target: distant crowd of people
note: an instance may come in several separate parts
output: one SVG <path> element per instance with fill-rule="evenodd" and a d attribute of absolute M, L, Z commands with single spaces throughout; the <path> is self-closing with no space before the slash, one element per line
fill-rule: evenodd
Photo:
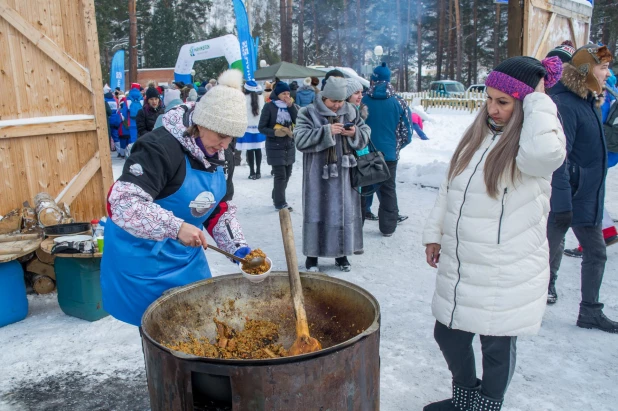
<path fill-rule="evenodd" d="M 208 82 L 204 81 L 186 85 L 182 82 L 173 82 L 170 88 L 155 85 L 153 81 L 148 82 L 147 88 L 143 88 L 139 83 L 132 83 L 129 91 L 125 92 L 117 88 L 113 90 L 108 86 L 104 86 L 104 99 L 105 99 L 111 150 L 117 152 L 119 157 L 124 158 L 127 154 L 127 148 L 136 142 L 137 138 L 146 134 L 161 124 L 159 117 L 172 108 L 186 102 L 195 102 L 216 85 L 216 80 L 212 79 Z"/>

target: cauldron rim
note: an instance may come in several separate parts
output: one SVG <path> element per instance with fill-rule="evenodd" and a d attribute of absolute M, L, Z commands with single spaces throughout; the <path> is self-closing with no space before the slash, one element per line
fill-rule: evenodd
<path fill-rule="evenodd" d="M 178 294 L 203 285 L 238 278 L 243 278 L 242 274 L 237 273 L 218 276 L 202 280 L 183 286 L 173 288 L 167 291 L 150 305 L 143 314 L 139 330 L 142 337 L 158 348 L 182 360 L 217 364 L 240 365 L 271 365 L 302 361 L 331 354 L 333 352 L 341 350 L 352 345 L 378 331 L 380 327 L 381 312 L 379 302 L 370 292 L 353 283 L 321 273 L 309 272 L 300 272 L 301 278 L 310 278 L 346 286 L 361 294 L 374 306 L 375 316 L 370 326 L 359 334 L 343 342 L 316 352 L 295 356 L 270 359 L 223 359 L 197 356 L 172 350 L 161 344 L 149 335 L 143 328 L 144 318 L 152 311 L 169 299 Z M 284 271 L 271 272 L 271 276 L 288 277 L 288 273 Z"/>

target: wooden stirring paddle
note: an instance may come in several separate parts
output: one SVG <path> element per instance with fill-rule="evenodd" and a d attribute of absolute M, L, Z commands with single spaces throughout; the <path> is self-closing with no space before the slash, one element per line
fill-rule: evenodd
<path fill-rule="evenodd" d="M 304 300 L 298 267 L 294 237 L 289 210 L 285 208 L 279 211 L 281 228 L 288 271 L 292 297 L 296 318 L 296 330 L 297 338 L 288 351 L 291 356 L 314 352 L 322 349 L 321 343 L 317 340 L 309 335 L 309 330 L 306 312 L 304 306 Z"/>

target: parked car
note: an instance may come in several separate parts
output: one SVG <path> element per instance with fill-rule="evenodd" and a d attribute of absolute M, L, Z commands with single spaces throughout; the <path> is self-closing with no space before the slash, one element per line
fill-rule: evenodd
<path fill-rule="evenodd" d="M 465 91 L 465 88 L 463 84 L 459 82 L 450 80 L 431 81 L 430 88 L 430 92 L 436 92 L 438 95 L 446 97 L 462 97 Z"/>
<path fill-rule="evenodd" d="M 466 92 L 473 92 L 482 93 L 486 91 L 486 87 L 485 84 L 476 84 L 469 86 Z"/>

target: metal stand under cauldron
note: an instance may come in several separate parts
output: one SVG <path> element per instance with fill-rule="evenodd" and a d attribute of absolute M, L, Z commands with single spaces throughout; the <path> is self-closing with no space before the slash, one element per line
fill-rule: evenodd
<path fill-rule="evenodd" d="M 212 319 L 216 318 L 237 329 L 243 329 L 245 317 L 268 320 L 280 325 L 280 343 L 287 348 L 295 340 L 294 313 L 291 303 L 288 277 L 286 272 L 276 272 L 261 284 L 252 284 L 238 274 L 218 277 L 175 289 L 158 299 L 148 308 L 143 317 L 141 331 L 152 411 L 171 411 L 219 410 L 250 411 L 338 410 L 373 411 L 379 409 L 379 342 L 380 312 L 378 302 L 370 293 L 351 283 L 317 273 L 305 273 L 301 275 L 306 308 L 312 334 L 321 341 L 324 349 L 314 353 L 297 356 L 264 360 L 229 360 L 200 357 L 173 351 L 160 344 L 186 338 L 189 334 L 215 341 L 216 329 Z"/>

